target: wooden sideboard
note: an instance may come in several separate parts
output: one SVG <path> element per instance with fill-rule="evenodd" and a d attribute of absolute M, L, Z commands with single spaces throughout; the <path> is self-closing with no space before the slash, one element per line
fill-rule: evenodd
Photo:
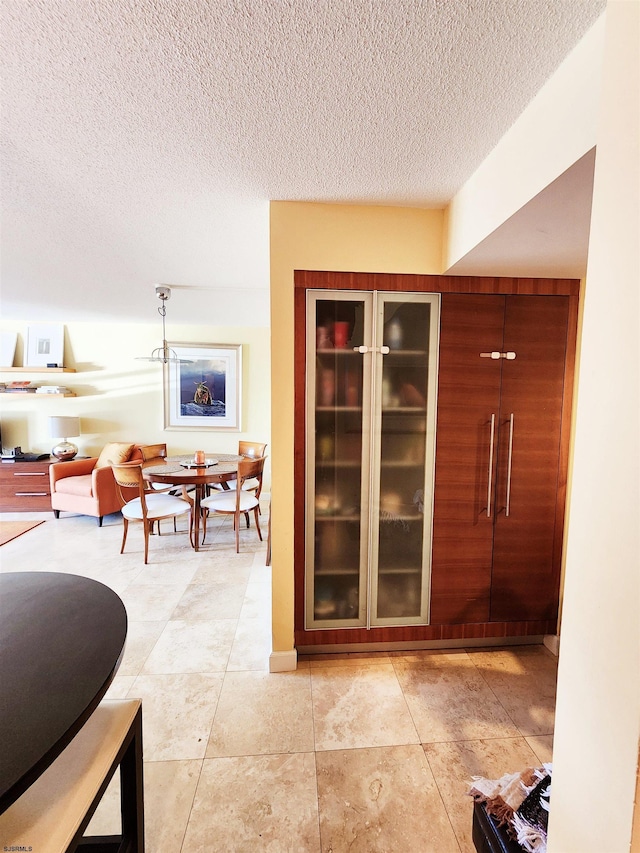
<path fill-rule="evenodd" d="M 56 461 L 53 457 L 39 461 L 25 462 L 4 461 L 0 462 L 0 511 L 8 512 L 27 511 L 42 511 L 51 510 L 51 500 L 49 470 L 50 465 Z"/>

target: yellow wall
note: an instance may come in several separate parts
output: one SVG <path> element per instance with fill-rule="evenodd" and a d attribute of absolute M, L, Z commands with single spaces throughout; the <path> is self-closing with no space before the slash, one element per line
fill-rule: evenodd
<path fill-rule="evenodd" d="M 72 323 L 65 326 L 65 365 L 76 369 L 76 373 L 37 374 L 0 372 L 0 382 L 30 379 L 42 384 L 69 386 L 78 396 L 72 398 L 37 398 L 0 395 L 0 411 L 3 447 L 19 446 L 29 452 L 48 452 L 54 443 L 48 432 L 48 416 L 71 415 L 81 417 L 82 436 L 70 439 L 78 446 L 81 455 L 96 455 L 107 440 L 147 443 L 166 442 L 170 453 L 186 453 L 199 449 L 236 452 L 238 439 L 270 441 L 270 408 L 269 329 L 263 328 L 196 326 L 171 326 L 171 340 L 178 342 L 243 344 L 243 407 L 241 432 L 210 430 L 164 430 L 162 365 L 135 359 L 149 354 L 161 341 L 159 324 L 118 324 Z M 5 321 L 0 324 L 0 331 L 18 332 L 19 340 L 14 365 L 22 364 L 26 325 Z M 270 475 L 268 470 L 265 476 L 265 489 L 269 488 Z"/>
<path fill-rule="evenodd" d="M 273 589 L 273 652 L 286 652 L 293 649 L 293 612 L 294 590 L 293 559 L 293 459 L 294 379 L 293 365 L 294 337 L 293 286 L 295 269 L 436 274 L 441 273 L 442 211 L 394 208 L 308 204 L 289 202 L 272 202 L 271 210 L 271 307 L 273 412 L 272 423 L 272 513 L 274 521 L 272 551 Z"/>

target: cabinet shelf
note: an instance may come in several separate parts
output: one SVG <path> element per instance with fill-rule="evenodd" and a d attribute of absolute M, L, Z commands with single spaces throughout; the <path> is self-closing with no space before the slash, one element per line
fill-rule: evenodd
<path fill-rule="evenodd" d="M 335 406 L 320 406 L 316 407 L 316 412 L 332 413 L 339 412 L 362 412 L 362 406 Z"/>

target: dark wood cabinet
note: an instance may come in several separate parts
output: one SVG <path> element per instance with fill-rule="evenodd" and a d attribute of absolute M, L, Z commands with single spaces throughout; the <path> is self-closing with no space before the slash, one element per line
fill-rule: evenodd
<path fill-rule="evenodd" d="M 36 511 L 51 510 L 51 501 L 49 471 L 49 467 L 56 459 L 51 458 L 43 460 L 30 462 L 18 462 L 8 461 L 0 463 L 0 511 L 10 512 L 17 511 Z"/>
<path fill-rule="evenodd" d="M 444 294 L 442 300 L 437 446 L 436 454 L 431 622 L 448 623 L 556 619 L 562 547 L 565 471 L 562 441 L 571 394 L 572 370 L 567 371 L 567 348 L 569 325 L 569 297 L 529 295 L 523 296 L 480 296 Z"/>
<path fill-rule="evenodd" d="M 577 280 L 490 278 L 297 271 L 295 275 L 296 346 L 295 485 L 295 563 L 296 645 L 301 649 L 348 647 L 357 643 L 382 648 L 448 640 L 459 641 L 555 634 L 557 624 L 576 338 L 579 284 Z M 324 289 L 338 291 L 399 291 L 441 294 L 436 435 L 428 624 L 378 625 L 313 628 L 305 623 L 305 576 L 312 564 L 306 551 L 305 532 L 309 494 L 306 471 L 307 421 L 305 417 L 307 391 L 305 306 L 307 289 Z M 378 511 L 374 500 L 370 512 Z"/>

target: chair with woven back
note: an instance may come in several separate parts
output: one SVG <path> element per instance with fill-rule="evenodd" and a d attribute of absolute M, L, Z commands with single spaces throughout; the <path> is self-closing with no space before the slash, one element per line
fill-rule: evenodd
<path fill-rule="evenodd" d="M 259 504 L 265 457 L 255 459 L 249 458 L 241 460 L 238 464 L 238 474 L 236 482 L 236 488 L 215 492 L 202 500 L 201 505 L 203 512 L 203 545 L 206 538 L 207 518 L 210 513 L 216 513 L 226 515 L 233 515 L 233 520 L 236 544 L 236 552 L 239 553 L 239 539 L 240 517 L 253 511 L 257 530 L 260 541 L 263 541 L 259 523 Z M 244 487 L 247 481 L 256 480 L 256 485 L 249 490 Z"/>
<path fill-rule="evenodd" d="M 148 553 L 149 537 L 154 523 L 158 521 L 158 534 L 160 534 L 159 521 L 165 518 L 175 518 L 191 514 L 191 504 L 186 500 L 177 496 L 150 489 L 142 474 L 142 462 L 113 465 L 113 474 L 120 496 L 122 505 L 121 509 L 124 525 L 122 545 L 120 553 L 124 552 L 127 537 L 129 521 L 135 521 L 143 523 L 144 537 L 144 563 L 148 564 Z M 123 497 L 121 488 L 138 488 L 138 497 L 128 500 Z M 191 538 L 191 526 L 189 522 L 189 534 Z"/>

